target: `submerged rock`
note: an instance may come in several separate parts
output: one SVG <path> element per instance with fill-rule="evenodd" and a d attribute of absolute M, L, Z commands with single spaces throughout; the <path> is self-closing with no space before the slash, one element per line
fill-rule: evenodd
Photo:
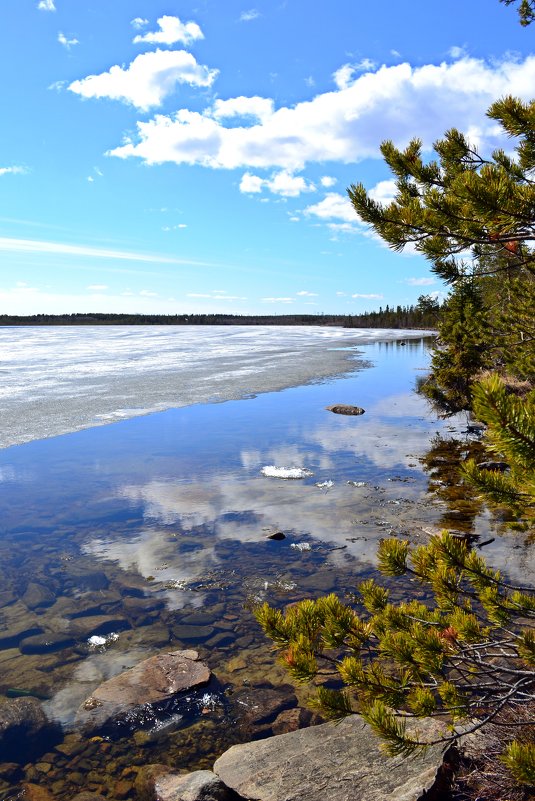
<path fill-rule="evenodd" d="M 231 747 L 215 762 L 214 771 L 225 785 L 251 801 L 354 801 L 359 798 L 368 801 L 416 801 L 436 783 L 437 776 L 443 769 L 444 745 L 432 746 L 422 755 L 409 759 L 387 757 L 380 752 L 378 738 L 360 716 L 354 715 L 337 724 L 329 723 L 273 737 L 266 740 Z"/>
<path fill-rule="evenodd" d="M 210 669 L 199 659 L 198 652 L 191 650 L 164 653 L 150 658 L 100 685 L 94 692 L 80 707 L 76 716 L 76 722 L 87 735 L 122 724 L 126 719 L 133 719 L 138 712 L 171 699 L 178 694 L 206 684 L 210 678 Z"/>
<path fill-rule="evenodd" d="M 0 753 L 2 762 L 15 762 L 22 764 L 32 760 L 59 741 L 61 737 L 61 731 L 59 726 L 49 721 L 37 699 L 28 697 L 9 700 L 0 704 Z"/>
<path fill-rule="evenodd" d="M 326 410 L 330 411 L 336 414 L 340 414 L 344 415 L 355 416 L 361 415 L 365 413 L 365 410 L 361 408 L 361 407 L 343 404 L 338 404 L 326 407 Z"/>

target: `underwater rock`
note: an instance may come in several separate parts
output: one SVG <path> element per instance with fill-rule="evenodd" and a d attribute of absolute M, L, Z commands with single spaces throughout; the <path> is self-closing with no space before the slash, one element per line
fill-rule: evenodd
<path fill-rule="evenodd" d="M 272 733 L 272 725 L 281 712 L 297 707 L 297 701 L 294 689 L 290 684 L 282 684 L 275 688 L 270 686 L 245 688 L 237 690 L 230 698 L 237 720 L 237 727 L 243 735 L 253 739 L 257 739 L 268 736 Z"/>
<path fill-rule="evenodd" d="M 31 610 L 51 606 L 55 601 L 55 595 L 46 587 L 37 583 L 30 582 L 27 587 L 26 590 L 21 599 L 24 604 Z"/>
<path fill-rule="evenodd" d="M 0 703 L 0 750 L 2 761 L 23 764 L 30 761 L 61 740 L 61 730 L 59 726 L 50 722 L 44 712 L 41 705 L 37 699 L 28 697 L 10 700 Z"/>
<path fill-rule="evenodd" d="M 361 407 L 343 404 L 338 404 L 326 407 L 326 410 L 330 411 L 336 414 L 355 416 L 361 415 L 365 413 L 365 410 L 361 408 Z"/>
<path fill-rule="evenodd" d="M 93 734 L 105 729 L 112 728 L 125 720 L 134 717 L 137 711 L 166 701 L 183 692 L 208 683 L 211 674 L 209 668 L 200 660 L 197 651 L 185 650 L 165 653 L 149 658 L 100 685 L 94 692 L 80 707 L 76 716 L 76 723 L 86 735 Z"/>
<path fill-rule="evenodd" d="M 282 532 L 281 531 L 277 531 L 267 535 L 267 539 L 271 540 L 280 541 L 286 539 L 286 535 Z"/>

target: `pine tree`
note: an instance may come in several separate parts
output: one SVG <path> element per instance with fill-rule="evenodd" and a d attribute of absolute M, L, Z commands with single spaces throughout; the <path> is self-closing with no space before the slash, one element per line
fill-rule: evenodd
<path fill-rule="evenodd" d="M 518 4 L 518 12 L 520 20 L 520 24 L 523 26 L 529 26 L 535 19 L 535 4 L 534 0 L 499 0 L 507 6 L 514 4 Z"/>
<path fill-rule="evenodd" d="M 319 685 L 314 702 L 326 715 L 336 719 L 358 711 L 380 736 L 388 754 L 408 755 L 430 744 L 406 725 L 411 718 L 451 716 L 451 728 L 435 741 L 452 742 L 462 733 L 477 731 L 492 722 L 500 723 L 502 710 L 535 703 L 535 596 L 531 590 L 511 586 L 462 540 L 446 532 L 410 552 L 409 542 L 394 539 L 381 541 L 378 554 L 380 571 L 387 576 L 408 576 L 433 596 L 432 604 L 415 600 L 391 604 L 388 590 L 370 578 L 358 587 L 360 604 L 345 604 L 334 595 L 295 604 L 283 612 L 263 604 L 255 613 L 260 625 L 282 653 L 282 663 L 297 682 L 323 681 L 337 677 L 344 686 L 338 690 Z M 519 781 L 532 782 L 535 750 L 533 743 L 515 745 L 513 740 L 504 756 Z"/>

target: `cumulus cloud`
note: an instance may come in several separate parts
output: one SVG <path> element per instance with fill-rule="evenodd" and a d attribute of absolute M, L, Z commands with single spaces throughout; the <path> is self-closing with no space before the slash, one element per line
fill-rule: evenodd
<path fill-rule="evenodd" d="M 402 147 L 417 133 L 426 149 L 452 125 L 460 128 L 485 146 L 496 147 L 498 127 L 484 115 L 491 102 L 502 95 L 511 94 L 530 100 L 535 82 L 535 54 L 522 61 L 510 57 L 489 63 L 479 59 L 464 57 L 451 63 L 431 64 L 415 67 L 407 63 L 381 67 L 375 71 L 362 74 L 352 80 L 347 70 L 339 75 L 339 88 L 290 107 L 282 107 L 247 125 L 227 125 L 225 118 L 214 117 L 214 107 L 201 112 L 182 109 L 171 115 L 160 115 L 151 120 L 138 122 L 137 136 L 109 152 L 122 158 L 137 157 L 150 164 L 169 162 L 195 164 L 217 168 L 276 168 L 292 171 L 302 170 L 307 163 L 332 161 L 351 163 L 367 158 L 379 158 L 379 142 L 389 137 Z M 144 108 L 156 104 L 152 93 Z M 126 93 L 130 103 L 134 89 Z M 106 73 L 106 85 L 111 80 Z"/>
<path fill-rule="evenodd" d="M 296 176 L 287 171 L 282 171 L 274 174 L 269 178 L 265 179 L 249 173 L 245 173 L 242 178 L 240 184 L 240 191 L 246 193 L 260 193 L 264 188 L 275 194 L 285 197 L 295 197 L 305 192 L 311 192 L 315 191 L 315 187 L 313 183 L 307 181 L 301 176 Z"/>
<path fill-rule="evenodd" d="M 219 72 L 198 63 L 193 55 L 183 50 L 174 51 L 158 50 L 141 54 L 126 68 L 115 65 L 107 72 L 90 76 L 73 82 L 68 86 L 69 90 L 85 98 L 107 98 L 123 101 L 145 111 L 162 103 L 165 98 L 173 92 L 178 84 L 183 83 L 194 86 L 207 87 L 211 86 Z M 160 116 L 153 123 L 159 124 L 158 119 L 162 122 L 168 118 Z"/>
<path fill-rule="evenodd" d="M 333 73 L 333 78 L 337 87 L 342 90 L 348 88 L 354 82 L 356 73 L 361 72 L 368 72 L 375 69 L 377 65 L 371 60 L 366 58 L 355 64 L 345 64 Z"/>
<path fill-rule="evenodd" d="M 58 33 L 57 41 L 68 50 L 73 46 L 79 44 L 79 40 L 75 38 L 70 39 L 61 32 Z"/>
<path fill-rule="evenodd" d="M 169 45 L 180 42 L 186 45 L 190 44 L 195 41 L 204 38 L 202 31 L 198 24 L 194 22 L 183 23 L 179 17 L 173 16 L 165 15 L 156 20 L 160 30 L 138 35 L 133 40 L 134 43 L 142 43 L 165 44 Z M 146 21 L 141 20 L 144 25 Z"/>
<path fill-rule="evenodd" d="M 211 110 L 211 115 L 218 120 L 229 118 L 244 117 L 250 117 L 261 122 L 268 120 L 274 111 L 274 103 L 272 99 L 255 96 L 248 97 L 244 96 L 224 100 L 218 99 L 215 101 Z"/>
<path fill-rule="evenodd" d="M 320 180 L 321 185 L 325 188 L 330 188 L 336 184 L 337 183 L 337 179 L 333 177 L 329 176 L 323 176 Z"/>
<path fill-rule="evenodd" d="M 56 11 L 56 6 L 55 8 L 54 0 L 39 0 L 37 7 L 39 10 L 52 12 Z"/>
<path fill-rule="evenodd" d="M 369 190 L 368 195 L 374 200 L 383 204 L 389 204 L 393 202 L 397 191 L 396 182 L 393 180 L 385 180 L 378 183 L 378 184 Z"/>
<path fill-rule="evenodd" d="M 322 201 L 307 207 L 304 211 L 305 214 L 314 216 L 324 221 L 333 220 L 331 219 L 341 220 L 347 223 L 354 224 L 358 219 L 356 213 L 347 197 L 335 192 L 329 192 Z"/>
<path fill-rule="evenodd" d="M 261 16 L 260 12 L 254 8 L 244 12 L 240 15 L 239 20 L 243 22 L 248 22 L 256 19 Z"/>
<path fill-rule="evenodd" d="M 138 17 L 132 19 L 131 22 L 132 27 L 138 30 L 146 26 L 149 22 L 149 20 L 144 18 Z"/>

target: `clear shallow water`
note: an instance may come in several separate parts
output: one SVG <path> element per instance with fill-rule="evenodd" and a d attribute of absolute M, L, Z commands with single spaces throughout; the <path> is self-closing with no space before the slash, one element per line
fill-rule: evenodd
<path fill-rule="evenodd" d="M 250 603 L 265 598 L 277 605 L 331 591 L 344 595 L 373 570 L 378 539 L 396 534 L 421 543 L 441 524 L 497 537 L 484 551 L 492 564 L 505 565 L 511 574 L 533 575 L 533 549 L 519 536 L 500 537 L 488 515 L 474 503 L 463 505 L 446 491 L 447 452 L 457 438 L 468 448 L 463 421 L 438 422 L 424 401 L 411 391 L 429 358 L 421 337 L 403 346 L 390 341 L 358 348 L 371 367 L 320 383 L 220 404 L 195 405 L 7 449 L 0 453 L 0 694 L 27 691 L 44 698 L 47 711 L 67 727 L 67 745 L 82 749 L 77 762 L 54 749 L 1 785 L 3 797 L 14 798 L 25 779 L 51 788 L 56 798 L 70 798 L 78 789 L 98 789 L 112 799 L 118 777 L 133 767 L 160 761 L 190 769 L 208 766 L 228 745 L 251 736 L 231 701 L 247 688 L 257 692 L 267 683 L 277 687 L 286 678 L 248 610 Z M 77 743 L 73 721 L 77 707 L 103 680 L 161 650 L 194 646 L 207 659 L 218 681 L 213 691 L 220 705 L 188 726 L 150 744 L 130 735 L 115 743 Z M 262 466 L 305 467 L 314 474 L 302 480 L 287 481 L 261 476 Z M 351 403 L 366 409 L 362 417 L 342 417 L 325 411 L 325 405 Z M 35 583 L 49 592 L 45 603 L 35 607 L 27 590 Z M 92 649 L 87 640 L 114 631 L 120 637 L 102 648 Z M 428 493 L 430 479 L 444 490 L 442 499 Z M 279 543 L 265 538 L 272 531 L 283 531 L 287 538 Z M 328 490 L 315 485 L 333 481 Z"/>
<path fill-rule="evenodd" d="M 384 339 L 400 338 L 399 331 L 354 330 L 330 327 L 208 326 L 65 326 L 61 327 L 0 327 L 0 447 L 4 447 L 193 403 L 222 401 L 324 379 L 354 368 L 354 345 L 376 341 L 378 333 Z M 403 332 L 404 337 L 421 336 L 421 332 Z"/>

